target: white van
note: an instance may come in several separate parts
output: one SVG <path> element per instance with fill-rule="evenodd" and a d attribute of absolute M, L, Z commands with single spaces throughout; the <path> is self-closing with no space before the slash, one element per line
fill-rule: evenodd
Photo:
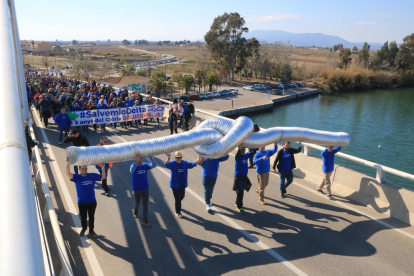
<path fill-rule="evenodd" d="M 254 89 L 261 90 L 262 88 L 262 84 L 255 84 L 253 85 Z"/>

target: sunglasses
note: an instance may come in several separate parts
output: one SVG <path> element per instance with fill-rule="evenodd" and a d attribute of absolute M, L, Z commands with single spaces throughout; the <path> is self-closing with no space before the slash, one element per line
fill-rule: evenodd
<path fill-rule="evenodd" d="M 182 159 L 182 157 L 174 157 L 177 159 Z"/>

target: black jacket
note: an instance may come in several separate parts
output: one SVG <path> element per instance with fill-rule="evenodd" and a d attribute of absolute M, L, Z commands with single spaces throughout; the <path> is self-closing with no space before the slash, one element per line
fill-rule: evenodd
<path fill-rule="evenodd" d="M 82 146 L 89 146 L 89 143 L 86 137 L 80 134 L 79 135 L 78 137 L 71 136 L 67 136 L 64 140 L 63 142 L 65 143 L 69 143 L 72 142 L 74 147 L 75 146 L 79 147 Z"/>
<path fill-rule="evenodd" d="M 273 169 L 277 168 L 276 167 L 276 165 L 279 172 L 280 170 L 282 159 L 283 152 L 284 148 L 281 148 L 277 153 L 275 160 L 273 164 Z M 297 168 L 296 167 L 294 155 L 300 152 L 302 147 L 297 148 L 299 149 L 289 148 L 288 151 L 290 152 L 291 156 L 291 169 Z"/>
<path fill-rule="evenodd" d="M 33 140 L 30 135 L 28 126 L 26 127 L 25 128 L 25 133 L 27 145 L 28 153 L 31 153 L 32 152 L 32 148 L 36 146 L 37 145 L 39 144 Z"/>

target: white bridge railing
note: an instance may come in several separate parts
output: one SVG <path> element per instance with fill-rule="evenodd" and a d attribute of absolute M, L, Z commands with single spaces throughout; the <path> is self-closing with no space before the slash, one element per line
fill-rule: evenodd
<path fill-rule="evenodd" d="M 0 129 L 0 275 L 54 275 L 47 243 L 41 214 L 33 185 L 33 177 L 29 160 L 27 145 L 23 122 L 25 120 L 29 121 L 29 113 L 19 34 L 14 4 L 14 0 L 0 0 Z M 64 275 L 72 275 L 69 261 L 59 228 L 53 206 L 50 200 L 46 197 L 48 212 L 52 224 L 62 263 Z M 36 147 L 35 152 L 41 172 L 42 183 L 45 178 L 40 157 Z"/>

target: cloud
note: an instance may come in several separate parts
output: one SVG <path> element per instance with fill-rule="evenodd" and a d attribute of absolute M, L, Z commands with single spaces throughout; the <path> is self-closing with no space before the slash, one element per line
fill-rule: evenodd
<path fill-rule="evenodd" d="M 384 18 L 389 17 L 394 17 L 397 15 L 391 14 L 374 14 L 375 17 L 380 17 Z"/>
<path fill-rule="evenodd" d="M 273 14 L 275 15 L 263 16 L 258 16 L 252 17 L 247 19 L 247 21 L 257 22 L 270 21 L 287 21 L 300 19 L 302 16 L 299 14 Z"/>
<path fill-rule="evenodd" d="M 359 26 L 368 25 L 375 25 L 378 23 L 374 22 L 356 22 L 355 24 Z"/>

